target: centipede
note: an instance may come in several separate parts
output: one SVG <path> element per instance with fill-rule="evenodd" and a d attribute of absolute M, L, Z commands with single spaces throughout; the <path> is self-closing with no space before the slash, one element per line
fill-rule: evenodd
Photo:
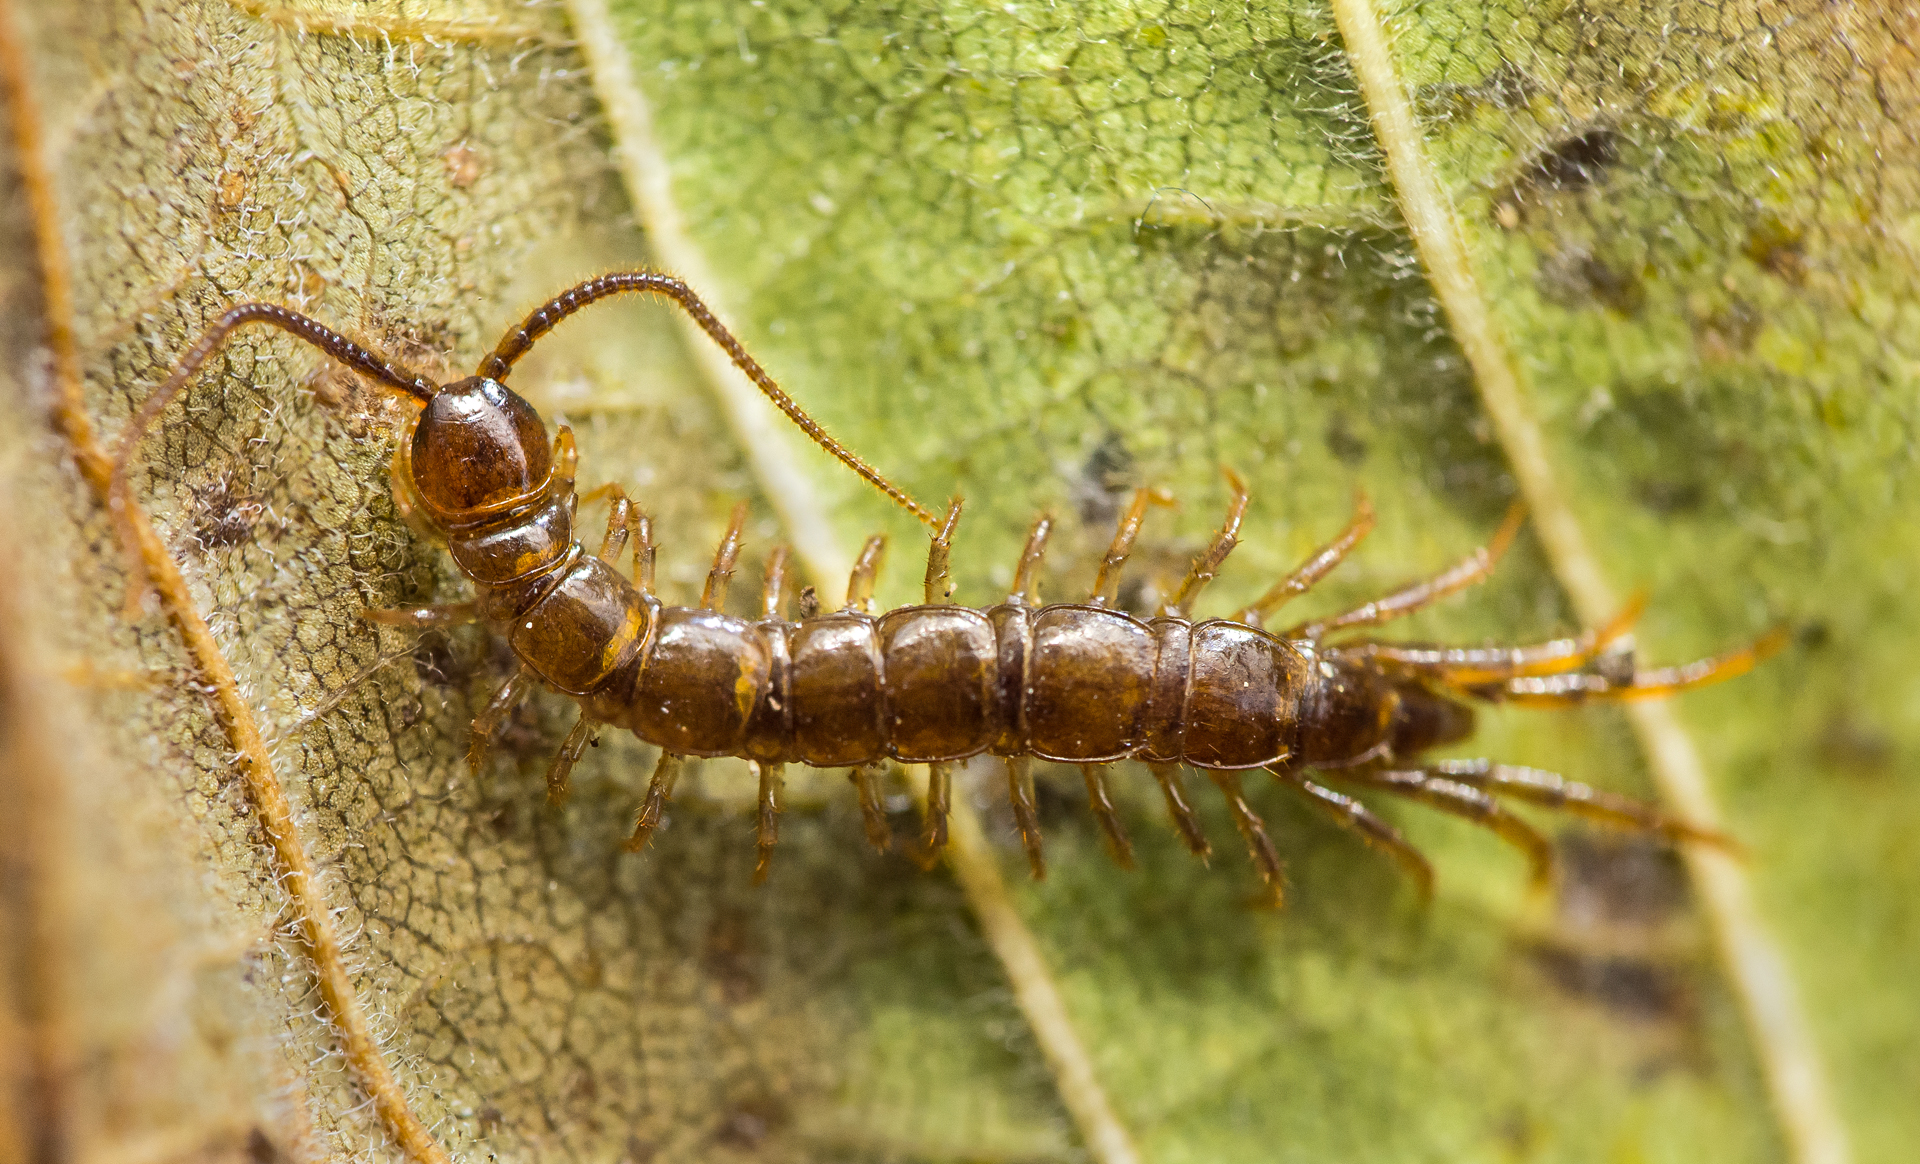
<path fill-rule="evenodd" d="M 1277 900 L 1284 876 L 1280 853 L 1241 780 L 1258 770 L 1395 860 L 1426 898 L 1435 884 L 1430 861 L 1363 798 L 1373 795 L 1411 800 L 1486 828 L 1524 854 L 1535 883 L 1552 878 L 1553 842 L 1512 808 L 1520 803 L 1681 843 L 1730 844 L 1720 832 L 1550 772 L 1483 759 L 1428 759 L 1427 753 L 1472 737 L 1477 703 L 1546 708 L 1664 697 L 1739 675 L 1783 645 L 1782 627 L 1737 650 L 1678 666 L 1642 671 L 1619 649 L 1645 602 L 1582 634 L 1518 646 L 1443 646 L 1380 640 L 1372 631 L 1485 580 L 1522 528 L 1525 510 L 1515 505 L 1486 544 L 1440 572 L 1342 612 L 1269 632 L 1266 622 L 1344 561 L 1375 525 L 1372 504 L 1360 493 L 1346 527 L 1252 603 L 1227 618 L 1194 619 L 1196 602 L 1236 546 L 1251 497 L 1241 478 L 1228 471 L 1231 500 L 1220 528 L 1151 618 L 1117 608 L 1119 578 L 1158 492 L 1135 492 L 1083 601 L 1042 603 L 1037 592 L 1053 519 L 1034 521 L 1003 601 L 981 609 L 955 603 L 950 564 L 961 499 L 935 514 L 835 439 L 787 394 L 684 281 L 645 270 L 602 274 L 555 296 L 506 333 L 470 377 L 439 384 L 286 307 L 254 301 L 225 310 L 132 415 L 115 455 L 109 505 L 124 535 L 133 506 L 129 470 L 141 439 L 213 354 L 245 325 L 276 327 L 419 407 L 392 460 L 395 502 L 440 540 L 475 594 L 465 601 L 364 612 L 369 622 L 426 630 L 480 622 L 511 646 L 515 669 L 473 718 L 466 764 L 477 775 L 512 712 L 539 687 L 570 697 L 580 710 L 545 775 L 549 800 L 565 801 L 573 767 L 602 730 L 626 730 L 660 751 L 626 848 L 642 850 L 661 823 L 688 758 L 743 757 L 758 774 L 754 880 L 767 878 L 778 841 L 787 765 L 846 770 L 856 789 L 867 841 L 885 851 L 894 839 L 879 781 L 890 763 L 928 766 L 918 854 L 929 862 L 945 849 L 957 766 L 983 754 L 999 759 L 1022 848 L 1034 878 L 1046 873 L 1033 761 L 1076 766 L 1110 855 L 1131 868 L 1134 850 L 1111 791 L 1115 764 L 1139 761 L 1157 782 L 1177 836 L 1202 859 L 1212 851 L 1184 779 L 1194 769 L 1219 788 L 1260 879 Z M 656 296 L 679 308 L 811 440 L 930 529 L 923 602 L 876 612 L 873 595 L 886 540 L 870 537 L 856 558 L 843 606 L 823 610 L 812 586 L 802 590 L 790 620 L 788 550 L 768 551 L 758 619 L 725 612 L 748 509 L 736 506 L 696 606 L 665 605 L 657 594 L 652 522 L 617 483 L 579 493 L 575 437 L 505 385 L 516 362 L 567 318 L 595 303 L 622 295 Z M 575 531 L 580 501 L 608 501 L 606 532 L 591 553 Z"/>

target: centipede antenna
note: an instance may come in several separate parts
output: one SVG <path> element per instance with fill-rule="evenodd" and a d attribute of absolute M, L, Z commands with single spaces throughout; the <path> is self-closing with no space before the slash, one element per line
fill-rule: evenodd
<path fill-rule="evenodd" d="M 716 611 L 724 606 L 726 596 L 738 557 L 741 537 L 748 511 L 747 503 L 743 501 L 734 506 L 727 531 L 719 547 L 702 593 L 701 609 Z"/>
<path fill-rule="evenodd" d="M 1038 601 L 1038 568 L 1043 558 L 1052 527 L 1052 515 L 1043 513 L 1035 520 L 1016 568 L 1007 599 L 1010 605 L 1036 605 Z"/>
<path fill-rule="evenodd" d="M 951 539 L 960 515 L 963 499 L 956 496 L 950 503 L 942 524 L 932 540 L 928 558 L 924 587 L 924 600 L 927 605 L 945 604 L 950 600 L 955 590 L 949 572 Z"/>
<path fill-rule="evenodd" d="M 225 345 L 233 331 L 249 324 L 264 324 L 284 331 L 326 353 L 330 357 L 390 389 L 425 404 L 440 390 L 433 380 L 407 370 L 304 315 L 273 304 L 251 302 L 234 306 L 221 315 L 180 358 L 166 380 L 143 401 L 123 430 L 112 463 L 108 488 L 109 510 L 130 563 L 129 606 L 135 605 L 146 588 L 145 566 L 135 546 L 129 466 L 135 450 L 149 428 L 215 351 Z"/>
<path fill-rule="evenodd" d="M 762 617 L 766 620 L 782 620 L 787 583 L 787 562 L 790 548 L 784 544 L 776 544 L 769 553 L 765 562 L 762 599 L 763 610 Z"/>
<path fill-rule="evenodd" d="M 566 318 L 600 300 L 626 293 L 650 294 L 666 298 L 681 308 L 727 355 L 737 368 L 794 424 L 815 443 L 930 528 L 938 528 L 938 518 L 834 438 L 778 385 L 690 287 L 679 279 L 658 272 L 643 271 L 610 273 L 585 281 L 547 302 L 506 333 L 478 368 L 478 375 L 503 382 L 514 364 L 540 339 Z"/>
<path fill-rule="evenodd" d="M 845 610 L 871 613 L 873 593 L 878 572 L 884 556 L 886 541 L 884 535 L 875 534 L 869 537 L 864 544 L 851 573 Z"/>

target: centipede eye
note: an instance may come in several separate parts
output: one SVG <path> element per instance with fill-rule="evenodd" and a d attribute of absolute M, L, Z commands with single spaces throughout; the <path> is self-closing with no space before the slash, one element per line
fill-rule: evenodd
<path fill-rule="evenodd" d="M 413 433 L 411 457 L 415 488 L 431 506 L 449 515 L 505 501 L 533 492 L 546 479 L 552 460 L 546 426 L 533 406 L 496 380 L 472 377 L 444 386 L 423 409 Z"/>

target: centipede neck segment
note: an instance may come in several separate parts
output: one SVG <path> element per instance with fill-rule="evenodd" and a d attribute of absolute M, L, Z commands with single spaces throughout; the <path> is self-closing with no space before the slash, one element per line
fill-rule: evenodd
<path fill-rule="evenodd" d="M 1125 512 L 1088 595 L 1078 603 L 1040 605 L 1037 594 L 1052 519 L 1035 522 L 1003 602 L 981 610 L 953 603 L 949 566 L 959 500 L 939 519 L 826 433 L 780 389 L 683 283 L 650 271 L 591 279 L 550 301 L 505 335 L 474 376 L 439 386 L 286 309 L 252 303 L 230 310 L 190 351 L 129 425 L 115 464 L 116 513 L 128 506 L 126 470 L 141 434 L 236 327 L 258 321 L 289 332 L 422 406 L 396 465 L 396 500 L 423 511 L 478 594 L 475 601 L 366 614 L 373 621 L 415 628 L 484 620 L 513 647 L 519 667 L 475 719 L 467 759 L 477 770 L 513 707 L 539 685 L 570 695 L 582 711 L 547 773 L 550 799 L 566 798 L 571 767 L 603 727 L 627 729 L 662 750 L 628 846 L 641 849 L 662 822 L 686 756 L 743 756 L 759 769 L 756 878 L 766 876 L 777 840 L 785 764 L 848 769 L 872 845 L 893 843 L 877 776 L 892 761 L 929 765 L 929 792 L 918 847 L 927 860 L 946 843 L 955 764 L 986 753 L 1001 760 L 1023 846 L 1036 877 L 1045 872 L 1031 764 L 1036 759 L 1079 766 L 1092 810 L 1118 862 L 1133 856 L 1107 781 L 1115 761 L 1141 760 L 1155 777 L 1181 839 L 1201 857 L 1211 849 L 1182 781 L 1183 768 L 1202 769 L 1224 795 L 1256 868 L 1278 900 L 1282 861 L 1240 778 L 1259 769 L 1392 856 L 1425 892 L 1433 878 L 1424 856 L 1352 793 L 1371 792 L 1413 799 L 1487 827 L 1523 851 L 1539 879 L 1551 869 L 1551 843 L 1502 802 L 1516 800 L 1683 841 L 1719 838 L 1646 805 L 1533 770 L 1477 760 L 1429 761 L 1424 753 L 1472 734 L 1474 700 L 1549 706 L 1662 696 L 1736 675 L 1781 645 L 1780 632 L 1724 656 L 1652 672 L 1599 666 L 1602 653 L 1631 627 L 1639 606 L 1581 636 L 1521 647 L 1453 648 L 1386 642 L 1359 634 L 1483 581 L 1518 532 L 1524 515 L 1516 506 L 1486 546 L 1444 571 L 1357 607 L 1270 634 L 1264 622 L 1331 572 L 1373 528 L 1372 507 L 1360 496 L 1348 527 L 1233 618 L 1194 620 L 1192 610 L 1237 543 L 1249 500 L 1245 484 L 1229 473 L 1231 501 L 1222 527 L 1154 618 L 1114 609 L 1119 575 L 1150 508 L 1171 498 L 1143 488 Z M 859 555 L 843 608 L 822 612 L 812 587 L 801 594 L 799 621 L 788 621 L 785 549 L 770 552 L 758 619 L 725 612 L 747 512 L 737 506 L 696 607 L 665 606 L 653 591 L 653 527 L 616 484 L 589 493 L 610 503 L 600 548 L 590 553 L 575 535 L 577 452 L 564 424 L 552 436 L 536 409 L 503 383 L 517 359 L 572 312 L 626 291 L 655 294 L 675 302 L 791 420 L 836 458 L 932 529 L 923 604 L 876 613 L 870 608 L 885 541 L 872 537 Z M 615 565 L 630 547 L 631 574 Z"/>

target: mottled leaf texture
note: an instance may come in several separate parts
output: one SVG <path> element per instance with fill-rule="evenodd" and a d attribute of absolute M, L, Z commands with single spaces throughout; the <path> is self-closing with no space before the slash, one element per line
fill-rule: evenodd
<path fill-rule="evenodd" d="M 243 298 L 292 304 L 436 375 L 469 369 L 507 323 L 571 280 L 671 250 L 699 254 L 750 346 L 832 429 L 929 504 L 967 495 L 954 558 L 963 602 L 994 601 L 1036 510 L 1059 518 L 1045 595 L 1079 597 L 1128 488 L 1165 485 L 1121 599 L 1148 609 L 1218 522 L 1231 465 L 1255 490 L 1244 539 L 1202 609 L 1225 614 L 1343 524 L 1357 485 L 1374 497 L 1382 528 L 1302 612 L 1326 611 L 1453 560 L 1491 532 L 1515 487 L 1405 226 L 1332 17 L 1322 6 L 615 4 L 620 52 L 652 116 L 650 141 L 615 140 L 563 11 L 519 4 L 17 3 L 70 265 L 88 410 L 110 436 L 203 324 Z M 1920 539 L 1915 470 L 1920 175 L 1914 17 L 1901 5 L 1409 4 L 1387 12 L 1396 58 L 1493 315 L 1513 345 L 1554 465 L 1615 586 L 1650 592 L 1639 657 L 1683 661 L 1791 622 L 1793 645 L 1755 674 L 1679 701 L 1806 1004 L 1859 1161 L 1896 1161 L 1919 1135 L 1912 965 L 1920 949 L 1920 690 L 1912 676 Z M 869 850 L 844 781 L 798 779 L 769 885 L 756 889 L 745 769 L 703 765 L 648 853 L 619 851 L 654 755 L 612 734 L 581 763 L 565 810 L 544 807 L 545 764 L 572 722 L 564 700 L 537 700 L 477 782 L 464 771 L 465 722 L 510 661 L 472 630 L 422 639 L 361 624 L 358 610 L 465 594 L 445 558 L 399 520 L 385 468 L 402 411 L 278 335 L 248 332 L 161 421 L 134 480 L 267 731 L 372 1026 L 416 1113 L 461 1160 L 1078 1160 L 1083 1152 L 1040 1053 L 951 878 Z M 1149 1161 L 1768 1161 L 1787 1156 L 1748 1035 L 1679 864 L 1658 846 L 1559 824 L 1565 879 L 1549 899 L 1528 898 L 1523 863 L 1488 834 L 1411 808 L 1381 807 L 1437 859 L 1441 888 L 1424 914 L 1388 862 L 1266 782 L 1248 784 L 1289 863 L 1289 907 L 1265 912 L 1218 797 L 1200 796 L 1218 856 L 1203 869 L 1168 830 L 1147 774 L 1123 767 L 1114 781 L 1139 868 L 1112 867 L 1074 771 L 1037 772 L 1050 878 L 1016 893 L 1119 1115 Z M 0 427 L 0 684 L 3 1145 L 64 1137 L 74 1160 L 398 1159 L 343 1060 L 227 734 L 165 618 L 123 619 L 124 568 L 107 519 L 52 426 L 43 293 L 14 141 L 0 155 L 5 409 Z M 620 480 L 655 514 L 666 588 L 691 600 L 735 499 L 753 499 L 747 581 L 795 499 L 770 497 L 659 308 L 617 305 L 565 326 L 516 374 L 516 385 L 582 434 L 584 483 Z M 1650 788 L 1625 721 L 1597 711 L 1492 713 L 1469 748 L 1635 794 Z M 1539 543 L 1526 536 L 1494 582 L 1411 623 L 1409 636 L 1470 642 L 1544 639 L 1574 625 Z M 824 458 L 802 453 L 811 495 L 846 544 L 877 527 L 896 537 L 883 598 L 917 594 L 922 533 Z M 676 223 L 635 214 L 613 147 L 661 159 Z M 986 812 L 1010 877 L 1026 865 L 1000 795 Z"/>

